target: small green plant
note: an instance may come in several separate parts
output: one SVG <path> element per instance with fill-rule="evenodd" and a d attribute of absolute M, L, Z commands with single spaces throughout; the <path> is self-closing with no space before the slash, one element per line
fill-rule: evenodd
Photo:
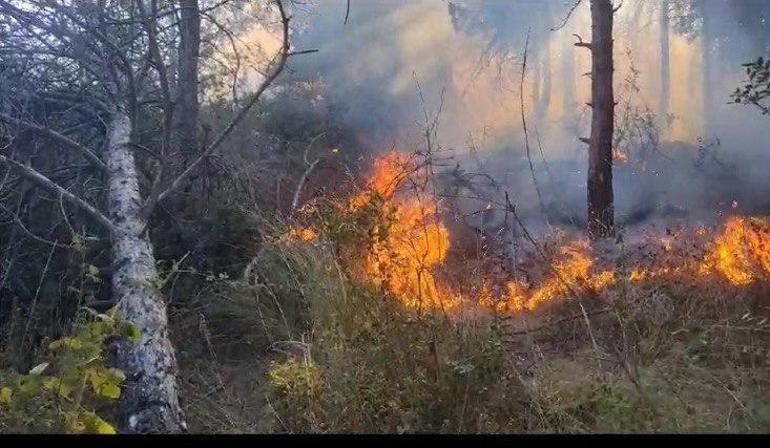
<path fill-rule="evenodd" d="M 87 317 L 74 334 L 54 341 L 46 346 L 47 358 L 25 374 L 12 371 L 0 371 L 0 432 L 34 432 L 115 434 L 115 428 L 96 413 L 119 398 L 125 377 L 123 371 L 108 366 L 105 361 L 104 348 L 106 344 L 119 338 L 126 338 L 133 342 L 139 340 L 139 331 L 136 326 L 120 319 L 114 309 L 101 314 L 87 308 Z"/>

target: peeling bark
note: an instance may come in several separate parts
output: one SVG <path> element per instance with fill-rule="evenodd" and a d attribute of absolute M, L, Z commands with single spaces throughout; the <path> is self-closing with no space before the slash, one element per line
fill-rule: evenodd
<path fill-rule="evenodd" d="M 138 326 L 141 331 L 141 339 L 137 344 L 125 343 L 118 347 L 118 363 L 127 376 L 119 407 L 120 421 L 120 431 L 128 433 L 175 433 L 185 431 L 186 427 L 178 398 L 176 378 L 177 366 L 173 347 L 170 342 L 166 308 L 162 295 L 151 285 L 158 275 L 152 248 L 146 229 L 146 221 L 141 212 L 141 199 L 134 157 L 129 145 L 131 128 L 130 119 L 125 112 L 117 112 L 110 123 L 106 159 L 108 178 L 108 209 L 113 223 L 112 238 L 113 276 L 112 280 L 113 294 L 119 299 L 118 308 L 124 318 Z"/>

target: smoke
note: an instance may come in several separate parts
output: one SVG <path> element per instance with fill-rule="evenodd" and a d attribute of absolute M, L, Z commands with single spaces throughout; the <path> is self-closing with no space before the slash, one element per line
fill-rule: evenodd
<path fill-rule="evenodd" d="M 395 147 L 405 152 L 424 146 L 424 129 L 437 118 L 435 145 L 452 157 L 445 169 L 460 165 L 465 172 L 489 174 L 500 187 L 478 186 L 498 201 L 507 190 L 526 219 L 536 225 L 545 221 L 536 196 L 524 149 L 519 87 L 525 39 L 529 33 L 528 63 L 524 86 L 524 102 L 533 162 L 551 224 L 581 223 L 585 214 L 587 150 L 577 137 L 589 135 L 590 109 L 586 106 L 590 93 L 590 60 L 588 52 L 573 45 L 577 37 L 590 41 L 590 18 L 587 4 L 577 9 L 563 30 L 551 31 L 566 15 L 573 1 L 537 1 L 353 0 L 349 22 L 344 24 L 346 0 L 326 0 L 295 14 L 300 25 L 293 38 L 296 48 L 318 48 L 320 52 L 292 59 L 290 66 L 296 77 L 322 80 L 330 123 L 356 134 L 353 151 L 373 152 Z M 617 221 L 631 225 L 658 217 L 679 217 L 707 222 L 725 212 L 767 213 L 770 203 L 765 197 L 770 188 L 767 118 L 744 106 L 729 104 L 730 94 L 743 78 L 741 64 L 759 57 L 757 39 L 729 9 L 729 2 L 713 0 L 714 27 L 710 46 L 705 50 L 697 18 L 684 33 L 670 29 L 671 91 L 668 120 L 658 113 L 661 84 L 659 2 L 626 2 L 616 14 L 616 94 L 618 101 L 618 147 L 630 161 L 616 164 L 615 185 Z M 460 205 L 469 213 L 487 206 L 483 201 L 467 200 Z M 710 78 L 704 78 L 703 57 L 711 57 Z"/>

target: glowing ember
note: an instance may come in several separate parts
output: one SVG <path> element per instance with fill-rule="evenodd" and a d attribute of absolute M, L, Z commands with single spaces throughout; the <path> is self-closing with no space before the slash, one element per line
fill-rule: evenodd
<path fill-rule="evenodd" d="M 318 234 L 312 228 L 304 227 L 293 227 L 281 238 L 285 241 L 302 242 L 306 243 L 314 241 L 318 238 Z"/>
<path fill-rule="evenodd" d="M 628 156 L 626 152 L 622 149 L 618 147 L 613 147 L 613 160 L 617 162 L 624 163 L 628 161 Z"/>

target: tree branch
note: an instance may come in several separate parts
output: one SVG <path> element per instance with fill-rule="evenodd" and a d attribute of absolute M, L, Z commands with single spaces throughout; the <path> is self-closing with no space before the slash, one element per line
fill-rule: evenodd
<path fill-rule="evenodd" d="M 275 68 L 266 78 L 260 86 L 238 113 L 211 145 L 202 152 L 178 177 L 174 179 L 166 190 L 152 195 L 145 201 L 144 210 L 145 214 L 149 215 L 159 203 L 186 185 L 200 165 L 222 145 L 233 131 L 246 117 L 250 111 L 260 99 L 262 95 L 283 70 L 290 55 L 289 26 L 290 17 L 286 13 L 285 9 L 281 0 L 274 0 L 279 10 L 283 29 L 283 38 L 281 48 Z"/>
<path fill-rule="evenodd" d="M 1 210 L 11 216 L 12 219 L 21 230 L 29 237 L 34 240 L 51 246 L 58 247 L 69 247 L 64 245 L 48 240 L 37 235 L 30 231 L 24 224 L 22 220 L 17 213 L 14 212 L 0 203 L 0 210 Z"/>
<path fill-rule="evenodd" d="M 63 199 L 85 211 L 109 230 L 111 231 L 114 223 L 97 209 L 82 199 L 74 195 L 64 188 L 32 168 L 22 164 L 5 156 L 0 155 L 0 162 L 11 168 L 15 168 L 22 175 L 26 178 L 43 187 L 60 195 Z"/>
<path fill-rule="evenodd" d="M 0 113 L 0 120 L 9 124 L 30 130 L 46 137 L 50 138 L 78 151 L 95 166 L 102 170 L 106 169 L 104 162 L 94 153 L 86 147 L 63 135 L 46 127 L 14 118 L 4 113 Z"/>

